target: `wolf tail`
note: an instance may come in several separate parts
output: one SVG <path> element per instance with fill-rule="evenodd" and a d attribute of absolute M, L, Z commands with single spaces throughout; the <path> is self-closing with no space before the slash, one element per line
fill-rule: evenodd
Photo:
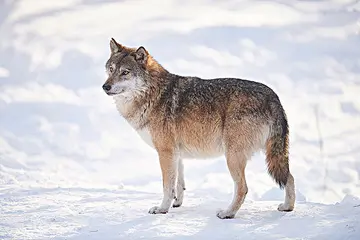
<path fill-rule="evenodd" d="M 285 112 L 281 106 L 281 111 L 277 110 L 277 115 L 270 129 L 270 133 L 268 138 L 266 142 L 266 159 L 268 172 L 276 182 L 279 185 L 280 189 L 283 189 L 287 183 L 290 172 L 289 169 L 289 156 L 288 152 L 289 140 L 289 130 L 287 118 Z"/>

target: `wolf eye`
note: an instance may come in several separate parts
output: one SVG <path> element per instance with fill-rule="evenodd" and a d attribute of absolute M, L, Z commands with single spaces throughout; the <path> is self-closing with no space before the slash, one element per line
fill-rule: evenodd
<path fill-rule="evenodd" d="M 121 75 L 125 75 L 129 74 L 129 71 L 125 70 L 121 73 Z"/>
<path fill-rule="evenodd" d="M 113 66 L 110 66 L 109 69 L 111 73 L 114 71 L 114 70 Z"/>

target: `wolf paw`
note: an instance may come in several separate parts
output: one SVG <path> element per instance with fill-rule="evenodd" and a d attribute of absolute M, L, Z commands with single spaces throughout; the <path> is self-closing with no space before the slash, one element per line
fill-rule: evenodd
<path fill-rule="evenodd" d="M 173 204 L 173 208 L 177 208 L 181 206 L 183 204 L 180 202 L 174 202 Z"/>
<path fill-rule="evenodd" d="M 173 204 L 173 207 L 176 208 L 181 206 L 183 201 L 183 200 L 182 196 L 181 198 L 176 198 Z"/>
<path fill-rule="evenodd" d="M 290 204 L 281 203 L 280 205 L 279 203 L 278 210 L 281 211 L 289 212 L 291 211 L 295 208 L 294 207 L 289 205 Z"/>
<path fill-rule="evenodd" d="M 219 210 L 217 213 L 217 217 L 221 219 L 231 219 L 235 217 L 235 214 L 234 213 L 227 210 Z"/>
<path fill-rule="evenodd" d="M 148 212 L 148 213 L 153 214 L 164 214 L 168 213 L 168 209 L 164 209 L 160 207 L 156 206 L 155 206 L 151 208 L 150 208 Z"/>

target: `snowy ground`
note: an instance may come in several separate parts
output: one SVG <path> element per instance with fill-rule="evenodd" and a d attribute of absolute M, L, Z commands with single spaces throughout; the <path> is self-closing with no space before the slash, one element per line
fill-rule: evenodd
<path fill-rule="evenodd" d="M 185 203 L 183 207 L 172 209 L 168 215 L 154 215 L 146 214 L 149 206 L 155 205 L 161 200 L 159 195 L 144 192 L 124 190 L 73 188 L 65 189 L 59 188 L 37 189 L 9 192 L 5 191 L 6 198 L 2 198 L 2 226 L 5 233 L 0 233 L 4 238 L 15 239 L 42 239 L 46 238 L 59 239 L 169 239 L 302 239 L 359 239 L 360 233 L 360 205 L 354 205 L 354 201 L 345 201 L 337 205 L 327 205 L 312 203 L 298 202 L 296 212 L 286 213 L 275 211 L 278 201 L 246 201 L 243 208 L 239 211 L 235 219 L 227 220 L 220 220 L 215 215 L 215 211 L 220 207 L 225 207 L 230 196 L 205 192 L 189 192 Z"/>
<path fill-rule="evenodd" d="M 166 1 L 124 0 L 120 1 L 74 0 L 52 1 L 34 0 L 0 1 L 0 239 L 122 239 L 157 238 L 184 239 L 360 239 L 360 96 L 360 51 L 359 44 L 360 22 L 360 2 L 351 0 L 309 1 L 286 0 L 270 1 L 188 1 L 172 0 Z M 290 163 L 297 190 L 297 203 L 294 213 L 281 213 L 276 210 L 284 195 L 266 173 L 263 154 L 256 154 L 249 163 L 246 172 L 249 192 L 245 203 L 234 220 L 221 220 L 216 218 L 216 210 L 227 206 L 231 200 L 233 185 L 223 157 L 206 161 L 185 161 L 186 194 L 183 207 L 171 210 L 167 215 L 148 215 L 147 210 L 161 200 L 161 175 L 156 153 L 146 145 L 117 113 L 112 100 L 100 89 L 105 80 L 104 66 L 109 54 L 109 41 L 111 37 L 128 46 L 144 46 L 167 70 L 184 75 L 197 75 L 205 78 L 231 76 L 251 79 L 265 83 L 277 92 L 288 115 L 290 127 Z M 323 151 L 319 151 L 322 135 Z"/>

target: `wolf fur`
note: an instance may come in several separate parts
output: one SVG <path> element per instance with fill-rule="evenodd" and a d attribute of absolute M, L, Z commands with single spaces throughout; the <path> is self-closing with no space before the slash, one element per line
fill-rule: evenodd
<path fill-rule="evenodd" d="M 243 203 L 248 190 L 245 175 L 246 165 L 252 154 L 260 150 L 265 150 L 268 172 L 280 187 L 285 189 L 285 202 L 278 206 L 278 211 L 293 211 L 295 199 L 294 179 L 289 170 L 289 129 L 286 114 L 276 93 L 269 87 L 261 83 L 242 79 L 230 78 L 202 79 L 198 77 L 180 76 L 169 72 L 156 61 L 143 46 L 136 48 L 126 47 L 118 43 L 112 38 L 110 42 L 111 55 L 105 64 L 108 78 L 103 86 L 104 92 L 114 97 L 116 105 L 118 111 L 149 145 L 157 151 L 162 173 L 163 187 L 163 199 L 161 205 L 150 208 L 149 213 L 156 214 L 168 212 L 171 206 L 178 207 L 182 205 L 185 187 L 184 174 L 182 159 L 187 158 L 207 158 L 225 155 L 228 168 L 234 183 L 234 194 L 232 202 L 227 209 L 217 212 L 217 216 L 222 219 L 233 218 Z"/>

